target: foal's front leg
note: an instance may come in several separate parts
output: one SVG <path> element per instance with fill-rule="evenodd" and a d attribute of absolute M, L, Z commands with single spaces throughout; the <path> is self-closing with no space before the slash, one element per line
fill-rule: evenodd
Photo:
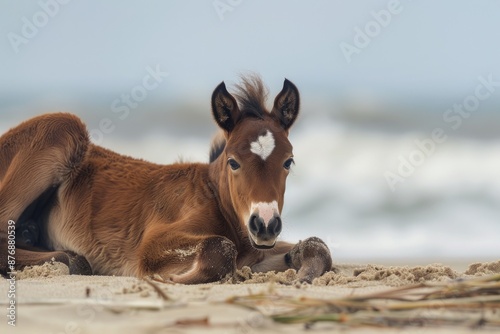
<path fill-rule="evenodd" d="M 139 276 L 159 274 L 163 280 L 186 284 L 199 284 L 219 281 L 223 279 L 228 275 L 233 274 L 236 269 L 236 258 L 237 252 L 236 247 L 233 242 L 226 238 L 221 236 L 197 236 L 186 234 L 175 235 L 171 230 L 170 233 L 161 233 L 163 228 L 161 228 L 154 232 L 154 237 L 150 238 L 146 237 L 143 243 Z"/>
<path fill-rule="evenodd" d="M 291 268 L 297 270 L 298 281 L 311 283 L 313 279 L 322 275 L 326 272 L 332 270 L 332 260 L 330 251 L 326 244 L 320 239 L 316 237 L 310 237 L 294 245 L 289 243 L 282 242 L 278 242 L 274 249 L 267 251 L 265 258 L 260 262 L 250 267 L 253 271 L 257 272 L 276 271 L 284 271 Z"/>

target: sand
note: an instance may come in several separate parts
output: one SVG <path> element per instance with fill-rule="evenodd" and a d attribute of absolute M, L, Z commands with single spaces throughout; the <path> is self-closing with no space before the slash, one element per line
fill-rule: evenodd
<path fill-rule="evenodd" d="M 15 288 L 16 296 L 16 327 L 9 326 L 5 315 L 0 318 L 0 333 L 236 333 L 328 333 L 335 332 L 368 333 L 478 333 L 470 326 L 409 327 L 379 328 L 362 326 L 351 328 L 335 323 L 318 323 L 309 328 L 303 324 L 284 325 L 273 322 L 267 315 L 279 311 L 275 308 L 252 310 L 227 302 L 232 297 L 256 294 L 329 299 L 370 294 L 418 283 L 429 282 L 442 282 L 479 277 L 500 273 L 500 261 L 470 264 L 464 272 L 459 272 L 448 266 L 437 264 L 422 266 L 398 266 L 337 264 L 337 269 L 314 280 L 312 284 L 296 283 L 296 271 L 290 270 L 283 273 L 252 273 L 249 268 L 244 268 L 223 282 L 190 286 L 173 284 L 153 283 L 131 277 L 93 276 L 68 275 L 67 267 L 57 262 L 26 268 L 17 275 Z M 0 284 L 0 302 L 6 315 L 9 301 L 7 292 L 11 286 L 7 279 L 1 279 Z M 441 315 L 447 310 L 433 309 L 424 311 L 426 316 Z M 481 333 L 500 332 L 500 327 L 481 328 Z M 459 313 L 451 312 L 449 317 L 460 317 Z M 500 318 L 500 310 L 490 316 Z M 417 312 L 414 317 L 423 316 Z"/>

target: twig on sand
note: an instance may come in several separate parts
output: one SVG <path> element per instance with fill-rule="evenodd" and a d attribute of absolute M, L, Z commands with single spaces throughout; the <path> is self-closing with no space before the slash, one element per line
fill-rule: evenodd
<path fill-rule="evenodd" d="M 150 285 L 158 294 L 164 301 L 171 301 L 171 299 L 158 285 L 148 278 L 144 278 L 144 281 Z"/>

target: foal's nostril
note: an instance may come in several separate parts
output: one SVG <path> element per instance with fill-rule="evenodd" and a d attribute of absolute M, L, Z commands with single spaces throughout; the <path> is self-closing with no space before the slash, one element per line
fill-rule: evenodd
<path fill-rule="evenodd" d="M 272 218 L 268 226 L 268 231 L 271 235 L 275 236 L 279 235 L 282 229 L 282 225 L 281 218 L 278 216 L 276 216 Z"/>
<path fill-rule="evenodd" d="M 249 229 L 252 234 L 257 235 L 259 232 L 260 228 L 259 223 L 260 223 L 259 218 L 256 214 L 252 214 L 249 220 Z"/>

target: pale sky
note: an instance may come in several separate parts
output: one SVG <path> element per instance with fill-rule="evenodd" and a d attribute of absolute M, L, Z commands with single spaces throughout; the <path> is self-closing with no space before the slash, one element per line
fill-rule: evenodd
<path fill-rule="evenodd" d="M 143 77 L 146 67 L 158 65 L 170 74 L 169 84 L 160 87 L 165 97 L 211 91 L 219 81 L 236 81 L 239 73 L 250 70 L 260 72 L 270 87 L 281 87 L 284 76 L 296 82 L 302 90 L 340 94 L 359 91 L 375 92 L 383 95 L 450 96 L 463 94 L 475 86 L 478 76 L 491 73 L 500 79 L 500 50 L 498 46 L 500 1 L 418 1 L 400 0 L 397 14 L 392 14 L 390 19 L 360 52 L 348 63 L 339 46 L 342 42 L 354 44 L 356 26 L 363 30 L 374 18 L 373 13 L 388 9 L 392 1 L 269 1 L 265 0 L 175 1 L 91 1 L 73 0 L 59 6 L 45 22 L 40 3 L 53 3 L 57 0 L 36 1 L 1 1 L 0 8 L 0 95 L 85 91 L 100 93 L 123 91 Z M 41 27 L 14 50 L 12 36 L 23 36 L 24 17 L 32 24 L 37 18 Z M 226 3 L 225 13 L 218 13 L 214 4 Z"/>

